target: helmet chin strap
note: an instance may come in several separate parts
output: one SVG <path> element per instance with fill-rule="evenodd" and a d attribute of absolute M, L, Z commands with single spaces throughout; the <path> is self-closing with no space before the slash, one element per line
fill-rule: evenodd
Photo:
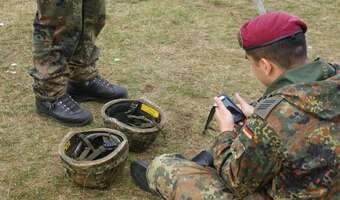
<path fill-rule="evenodd" d="M 206 134 L 206 132 L 209 128 L 209 126 L 213 118 L 216 111 L 216 107 L 214 105 L 211 109 L 206 122 L 203 132 L 203 134 Z"/>
<path fill-rule="evenodd" d="M 93 160 L 98 157 L 98 156 L 106 151 L 106 149 L 104 145 L 101 145 L 100 147 L 95 150 L 88 156 L 87 156 L 86 160 L 89 161 Z"/>
<path fill-rule="evenodd" d="M 117 147 L 119 144 L 112 136 L 106 133 L 94 133 L 96 134 L 91 134 L 87 135 L 81 134 L 77 136 L 81 139 L 81 140 L 75 149 L 72 156 L 78 160 L 85 160 L 90 161 L 95 159 L 103 153 L 107 151 L 114 150 L 114 147 Z M 97 148 L 93 147 L 92 141 L 99 137 L 102 137 L 104 143 Z M 80 153 L 81 150 L 84 144 L 86 145 L 85 149 Z"/>

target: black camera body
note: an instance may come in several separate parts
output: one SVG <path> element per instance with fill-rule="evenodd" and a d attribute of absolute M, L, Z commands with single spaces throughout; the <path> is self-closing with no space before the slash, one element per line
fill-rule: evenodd
<path fill-rule="evenodd" d="M 223 103 L 226 108 L 230 111 L 233 117 L 234 123 L 238 124 L 239 123 L 245 120 L 246 117 L 245 116 L 240 108 L 226 95 L 222 95 L 218 96 Z M 205 133 L 209 127 L 209 125 L 212 120 L 216 110 L 216 106 L 213 106 L 210 112 L 204 128 L 203 133 Z"/>
<path fill-rule="evenodd" d="M 220 95 L 219 97 L 221 101 L 222 101 L 224 105 L 231 113 L 233 115 L 234 123 L 236 123 L 236 124 L 244 120 L 245 118 L 245 116 L 240 108 L 236 105 L 235 104 L 228 96 L 224 95 Z"/>

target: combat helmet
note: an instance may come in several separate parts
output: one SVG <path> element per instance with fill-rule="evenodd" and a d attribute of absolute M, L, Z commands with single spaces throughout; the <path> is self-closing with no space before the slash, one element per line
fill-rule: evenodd
<path fill-rule="evenodd" d="M 130 150 L 134 152 L 141 152 L 147 149 L 154 141 L 164 126 L 165 121 L 165 117 L 164 113 L 159 106 L 149 100 L 145 99 L 139 99 L 135 100 L 127 99 L 119 99 L 108 102 L 104 105 L 102 109 L 101 113 L 104 123 L 104 125 L 108 128 L 116 129 L 122 132 L 127 136 L 129 143 Z"/>
<path fill-rule="evenodd" d="M 112 184 L 116 177 L 123 169 L 128 156 L 129 148 L 127 139 L 125 135 L 117 130 L 105 129 L 94 129 L 89 131 L 77 132 L 71 132 L 64 137 L 60 143 L 58 152 L 67 175 L 76 183 L 82 186 L 92 188 L 105 188 Z"/>

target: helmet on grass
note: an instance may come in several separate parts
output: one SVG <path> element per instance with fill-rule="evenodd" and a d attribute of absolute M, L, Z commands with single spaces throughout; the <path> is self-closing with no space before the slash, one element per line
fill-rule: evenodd
<path fill-rule="evenodd" d="M 125 162 L 127 159 L 129 150 L 126 136 L 122 133 L 116 130 L 106 129 L 93 129 L 93 130 L 78 132 L 71 132 L 65 136 L 59 146 L 59 154 L 67 175 L 76 183 L 84 187 L 97 188 L 104 188 L 109 186 L 116 178 L 117 173 L 123 170 Z"/>
<path fill-rule="evenodd" d="M 145 99 L 129 100 L 131 99 L 118 99 L 109 102 L 104 105 L 101 112 L 104 123 L 106 127 L 119 130 L 125 134 L 129 140 L 130 150 L 134 152 L 141 152 L 147 149 L 154 141 L 159 134 L 163 127 L 165 122 L 165 118 L 164 113 L 159 106 L 149 100 Z"/>

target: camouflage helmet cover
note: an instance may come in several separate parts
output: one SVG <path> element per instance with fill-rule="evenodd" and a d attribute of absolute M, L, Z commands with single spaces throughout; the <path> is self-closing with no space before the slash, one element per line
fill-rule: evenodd
<path fill-rule="evenodd" d="M 112 184 L 113 180 L 115 180 L 118 172 L 123 170 L 125 162 L 127 159 L 129 150 L 127 138 L 124 134 L 116 130 L 106 129 L 96 129 L 80 132 L 70 132 L 64 137 L 59 145 L 58 152 L 67 175 L 76 183 L 84 187 L 97 188 L 105 188 Z M 104 147 L 108 143 L 97 145 L 99 137 L 110 136 L 115 139 L 117 143 Z M 77 155 L 76 155 L 74 151 L 83 151 Z M 84 138 L 87 138 L 85 143 Z M 110 141 L 114 143 L 114 140 Z M 80 147 L 83 150 L 79 150 Z"/>
<path fill-rule="evenodd" d="M 154 141 L 160 132 L 163 128 L 165 123 L 165 114 L 159 106 L 147 99 L 139 99 L 135 100 L 127 99 L 119 99 L 108 102 L 104 105 L 101 112 L 104 124 L 107 128 L 117 129 L 125 134 L 129 140 L 130 150 L 134 152 L 141 152 L 147 149 Z"/>

